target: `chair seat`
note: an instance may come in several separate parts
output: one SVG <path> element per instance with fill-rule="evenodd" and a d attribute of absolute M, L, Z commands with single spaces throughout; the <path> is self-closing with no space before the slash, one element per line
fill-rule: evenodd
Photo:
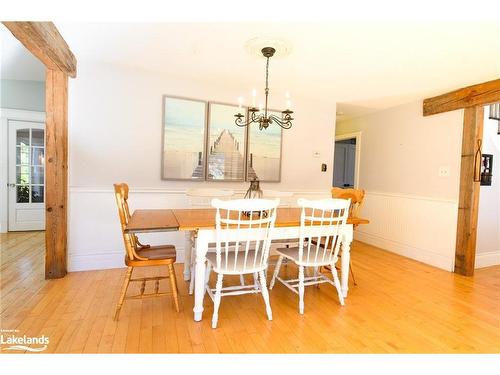
<path fill-rule="evenodd" d="M 217 268 L 216 253 L 207 253 L 206 258 L 211 264 L 215 272 L 220 273 L 234 275 L 239 275 L 243 273 L 251 273 L 258 272 L 267 268 L 267 264 L 260 267 L 254 267 L 253 265 L 254 263 L 255 251 L 251 250 L 248 253 L 245 266 L 245 257 L 244 253 L 239 250 L 235 266 L 235 252 L 229 252 L 227 260 L 227 268 L 226 265 L 225 256 L 222 254 L 221 268 Z M 256 263 L 259 263 L 259 260 L 257 259 Z"/>
<path fill-rule="evenodd" d="M 141 250 L 137 250 L 137 255 L 144 258 L 147 258 L 147 260 L 142 260 L 138 259 L 130 260 L 127 255 L 124 262 L 129 266 L 135 267 L 157 265 L 162 265 L 175 263 L 176 259 L 176 250 L 175 246 L 171 245 L 164 245 L 160 246 L 152 246 Z"/>
<path fill-rule="evenodd" d="M 337 263 L 338 257 L 334 258 L 331 262 L 327 261 L 322 262 L 319 258 L 316 262 L 307 262 L 305 261 L 299 262 L 299 247 L 292 247 L 290 248 L 280 248 L 276 250 L 279 254 L 290 260 L 294 261 L 296 264 L 304 266 L 318 266 L 329 265 L 332 263 Z M 303 254 L 307 254 L 307 249 L 305 249 Z"/>

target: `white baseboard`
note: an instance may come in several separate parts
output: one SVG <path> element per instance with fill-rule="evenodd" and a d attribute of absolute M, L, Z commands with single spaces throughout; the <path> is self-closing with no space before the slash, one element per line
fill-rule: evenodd
<path fill-rule="evenodd" d="M 476 270 L 478 268 L 482 268 L 491 266 L 500 265 L 500 251 L 495 251 L 491 252 L 488 252 L 476 254 L 475 266 Z"/>
<path fill-rule="evenodd" d="M 68 272 L 84 271 L 106 269 L 121 268 L 125 267 L 124 260 L 124 251 L 117 251 L 115 252 L 110 252 L 95 254 L 84 254 L 86 255 L 72 254 L 68 254 Z M 184 249 L 176 248 L 177 258 L 176 263 L 184 263 Z"/>
<path fill-rule="evenodd" d="M 412 259 L 425 263 L 444 270 L 452 272 L 454 265 L 454 260 L 443 255 L 432 252 L 426 249 L 419 248 L 406 244 L 395 241 L 373 234 L 361 232 L 358 227 L 354 235 L 355 240 L 363 242 Z"/>

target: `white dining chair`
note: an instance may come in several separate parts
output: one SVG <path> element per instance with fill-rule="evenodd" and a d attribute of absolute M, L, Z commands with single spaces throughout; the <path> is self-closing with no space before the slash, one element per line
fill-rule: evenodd
<path fill-rule="evenodd" d="M 304 294 L 305 286 L 316 285 L 323 283 L 330 283 L 336 288 L 340 304 L 345 305 L 335 264 L 337 263 L 341 240 L 346 224 L 349 213 L 350 199 L 330 199 L 314 200 L 299 199 L 297 203 L 302 209 L 300 221 L 300 227 L 299 246 L 291 248 L 281 248 L 277 250 L 279 256 L 270 285 L 271 290 L 277 280 L 299 296 L 299 313 L 304 314 Z M 285 280 L 279 276 L 280 267 L 284 258 L 291 260 L 298 266 L 298 278 Z M 330 266 L 333 280 L 316 271 L 322 266 Z M 319 228 L 318 237 L 306 233 L 313 226 L 325 226 L 328 228 Z M 315 271 L 313 276 L 304 276 L 305 267 L 312 267 Z"/>
<path fill-rule="evenodd" d="M 218 312 L 222 297 L 252 293 L 261 293 L 264 300 L 268 319 L 272 321 L 272 314 L 266 282 L 265 271 L 268 265 L 269 250 L 276 218 L 276 209 L 279 204 L 279 199 L 272 200 L 260 199 L 240 199 L 229 201 L 214 199 L 211 204 L 216 208 L 216 253 L 207 253 L 207 266 L 206 289 L 214 304 L 214 309 L 212 321 L 212 328 L 217 328 Z M 258 275 L 253 285 L 242 285 L 223 287 L 223 279 L 225 275 L 245 275 L 247 274 Z M 209 276 L 212 269 L 217 275 L 216 286 L 213 290 L 209 285 Z"/>
<path fill-rule="evenodd" d="M 231 199 L 234 195 L 234 190 L 227 189 L 205 188 L 194 188 L 186 190 L 186 194 L 191 208 L 211 208 L 211 202 L 213 198 L 226 199 Z M 190 252 L 189 261 L 190 273 L 189 294 L 192 295 L 194 291 L 194 276 L 195 254 L 196 239 L 197 233 L 193 231 L 187 233 L 188 238 L 187 242 L 191 244 L 191 248 L 185 250 Z M 213 251 L 213 246 L 208 249 Z"/>

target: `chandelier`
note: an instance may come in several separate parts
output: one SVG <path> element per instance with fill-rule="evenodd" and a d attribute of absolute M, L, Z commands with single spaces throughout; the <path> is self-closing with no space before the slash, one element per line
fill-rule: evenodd
<path fill-rule="evenodd" d="M 276 51 L 273 47 L 264 47 L 261 51 L 266 60 L 266 76 L 265 99 L 265 106 L 258 108 L 255 105 L 256 90 L 253 90 L 252 95 L 253 99 L 252 106 L 248 108 L 248 119 L 244 120 L 245 116 L 239 112 L 236 116 L 235 123 L 238 126 L 243 127 L 248 126 L 253 123 L 259 123 L 259 130 L 267 129 L 270 124 L 276 124 L 285 129 L 290 129 L 292 126 L 292 119 L 291 114 L 294 112 L 290 110 L 291 103 L 287 94 L 287 109 L 281 112 L 282 114 L 281 118 L 273 114 L 268 111 L 268 101 L 269 89 L 268 85 L 269 67 L 269 59 L 273 56 Z M 239 102 L 239 109 L 241 112 L 242 106 L 242 101 L 240 97 Z"/>

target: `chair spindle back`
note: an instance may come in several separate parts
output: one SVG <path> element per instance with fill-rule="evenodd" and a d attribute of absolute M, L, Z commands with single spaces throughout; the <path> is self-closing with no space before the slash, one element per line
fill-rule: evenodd
<path fill-rule="evenodd" d="M 270 200 L 264 199 L 241 199 L 226 201 L 214 199 L 211 205 L 216 208 L 216 258 L 217 268 L 224 268 L 229 271 L 234 270 L 240 273 L 253 272 L 267 267 L 272 231 L 274 227 L 276 218 L 276 210 L 279 204 L 279 199 Z M 239 230 L 237 236 L 228 237 L 226 234 L 229 229 Z"/>
<path fill-rule="evenodd" d="M 342 236 L 349 215 L 350 199 L 330 199 L 314 200 L 299 199 L 297 203 L 302 208 L 301 217 L 301 227 L 299 241 L 299 265 L 313 266 L 330 265 L 337 261 Z M 329 230 L 324 234 L 325 225 Z M 306 233 L 305 227 L 311 231 Z M 314 235 L 315 230 L 318 235 Z"/>

